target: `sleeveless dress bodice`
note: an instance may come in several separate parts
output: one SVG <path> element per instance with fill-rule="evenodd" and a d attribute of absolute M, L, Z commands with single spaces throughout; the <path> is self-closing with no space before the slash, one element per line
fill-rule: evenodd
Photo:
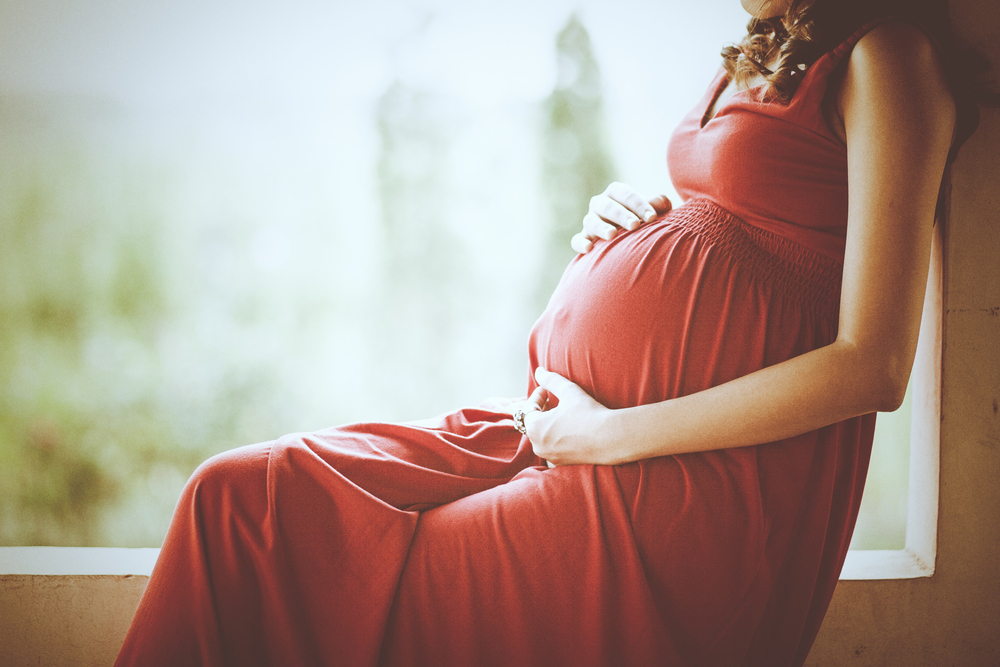
<path fill-rule="evenodd" d="M 729 80 L 721 69 L 702 100 L 679 124 L 668 147 L 668 163 L 675 188 L 683 199 L 706 198 L 721 205 L 742 220 L 790 240 L 834 260 L 842 261 L 847 220 L 847 172 L 846 145 L 832 132 L 822 111 L 829 76 L 855 39 L 820 58 L 802 74 L 803 80 L 788 104 L 759 101 L 760 87 L 738 92 L 720 104 L 711 120 L 705 116 Z"/>

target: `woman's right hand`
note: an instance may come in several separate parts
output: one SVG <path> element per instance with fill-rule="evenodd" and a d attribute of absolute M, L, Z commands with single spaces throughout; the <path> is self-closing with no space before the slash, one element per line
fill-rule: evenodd
<path fill-rule="evenodd" d="M 598 239 L 611 240 L 623 230 L 631 231 L 637 228 L 644 222 L 649 222 L 671 210 L 672 204 L 665 195 L 659 195 L 647 201 L 644 197 L 627 185 L 617 182 L 612 182 L 603 193 L 591 198 L 587 215 L 583 218 L 582 231 L 571 238 L 571 246 L 579 253 L 585 253 L 592 249 L 594 242 Z"/>

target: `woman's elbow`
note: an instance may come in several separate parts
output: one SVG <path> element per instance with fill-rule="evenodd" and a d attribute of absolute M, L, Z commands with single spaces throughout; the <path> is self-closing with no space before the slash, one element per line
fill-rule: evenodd
<path fill-rule="evenodd" d="M 904 384 L 901 389 L 894 385 L 883 390 L 882 394 L 879 398 L 875 411 L 880 412 L 893 412 L 900 408 L 905 397 L 906 385 Z"/>
<path fill-rule="evenodd" d="M 878 372 L 872 383 L 873 387 L 873 393 L 874 411 L 881 412 L 893 412 L 900 408 L 905 398 L 911 367 L 911 363 L 885 363 Z"/>
<path fill-rule="evenodd" d="M 866 414 L 872 412 L 893 412 L 901 406 L 905 396 L 912 364 L 912 358 L 905 358 L 882 349 L 874 349 L 847 343 L 842 343 L 846 354 L 841 371 L 845 386 L 857 402 L 851 411 L 857 414 Z"/>

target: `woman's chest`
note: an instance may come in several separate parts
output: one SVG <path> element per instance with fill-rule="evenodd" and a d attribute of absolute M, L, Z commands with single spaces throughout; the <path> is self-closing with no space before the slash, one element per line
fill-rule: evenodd
<path fill-rule="evenodd" d="M 760 102 L 745 92 L 738 92 L 723 100 L 720 82 L 715 96 L 706 99 L 685 118 L 674 133 L 668 146 L 667 161 L 671 179 L 677 191 L 684 200 L 701 197 L 711 199 L 745 221 L 781 233 L 783 228 L 813 230 L 840 238 L 839 242 L 821 238 L 815 247 L 835 256 L 846 230 L 847 214 L 847 171 L 846 148 L 825 126 L 820 109 Z M 712 108 L 716 111 L 710 118 L 706 112 Z"/>

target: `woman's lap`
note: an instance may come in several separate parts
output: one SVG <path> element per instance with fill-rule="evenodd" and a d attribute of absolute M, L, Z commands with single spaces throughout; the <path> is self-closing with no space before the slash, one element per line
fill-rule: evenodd
<path fill-rule="evenodd" d="M 703 457 L 684 463 L 672 458 L 619 467 L 576 466 L 550 469 L 541 466 L 502 415 L 462 410 L 445 416 L 438 425 L 363 424 L 292 436 L 227 452 L 206 461 L 192 477 L 182 496 L 155 572 L 132 629 L 140 628 L 132 655 L 149 657 L 142 646 L 174 644 L 172 659 L 199 655 L 206 664 L 300 663 L 401 664 L 647 664 L 687 653 L 668 620 L 672 586 L 680 581 L 682 594 L 706 580 L 699 572 L 683 572 L 714 537 L 688 530 L 692 522 L 719 507 L 710 495 L 693 495 L 686 485 L 691 474 L 705 478 Z M 750 527 L 723 520 L 715 523 L 734 534 L 717 545 L 741 541 Z"/>
<path fill-rule="evenodd" d="M 403 571 L 382 650 L 383 665 L 481 664 L 487 656 L 502 656 L 502 664 L 699 664 L 713 647 L 701 641 L 740 614 L 755 612 L 740 607 L 739 600 L 753 584 L 764 546 L 765 533 L 756 492 L 755 456 L 751 449 L 732 456 L 667 457 L 623 466 L 579 466 L 526 470 L 506 484 L 421 513 Z"/>
<path fill-rule="evenodd" d="M 630 521 L 612 470 L 587 465 L 562 468 L 526 470 L 507 483 L 422 513 L 403 569 L 382 650 L 382 664 L 401 665 L 446 664 L 512 664 L 527 665 L 650 664 L 653 655 L 663 655 L 663 639 L 657 631 L 656 612 L 632 539 Z"/>

